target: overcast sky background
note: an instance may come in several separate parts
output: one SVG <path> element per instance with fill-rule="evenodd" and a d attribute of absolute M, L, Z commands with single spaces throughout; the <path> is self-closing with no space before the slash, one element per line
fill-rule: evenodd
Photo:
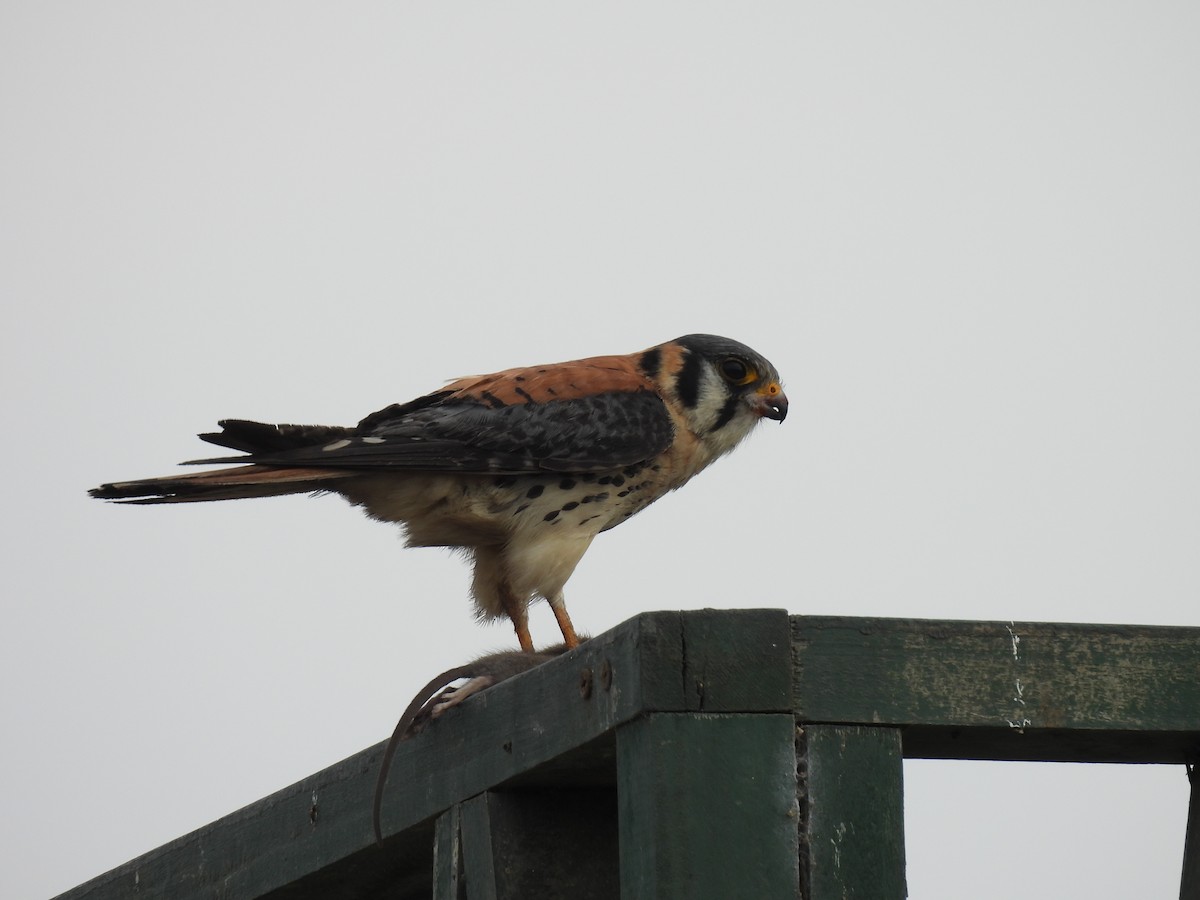
<path fill-rule="evenodd" d="M 412 694 L 431 674 L 513 641 L 508 627 L 473 624 L 463 563 L 439 550 L 402 551 L 397 533 L 328 496 L 152 508 L 117 508 L 85 497 L 100 481 L 164 474 L 207 451 L 193 436 L 223 417 L 345 424 L 463 374 L 645 347 L 694 330 L 728 334 L 757 348 L 783 372 L 792 407 L 786 424 L 761 428 L 733 457 L 594 545 L 566 591 L 577 626 L 598 634 L 644 609 L 771 606 L 808 614 L 1200 625 L 1200 5 L 1185 2 L 625 3 L 66 3 L 0 1 L 0 294 L 4 299 L 4 625 L 0 632 L 1 896 L 47 898 L 384 739 Z M 905 768 L 912 898 L 1098 898 L 1177 897 L 1188 789 L 1182 768 L 910 762 Z M 533 610 L 534 639 L 550 643 L 557 631 L 545 605 Z"/>

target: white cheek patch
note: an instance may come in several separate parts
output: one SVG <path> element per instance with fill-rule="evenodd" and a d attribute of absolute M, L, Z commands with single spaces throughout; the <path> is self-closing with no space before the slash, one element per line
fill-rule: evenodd
<path fill-rule="evenodd" d="M 700 433 L 706 433 L 712 430 L 719 418 L 729 397 L 728 388 L 720 377 L 709 365 L 705 365 L 702 371 L 701 383 L 699 387 L 697 404 L 690 414 L 693 418 Z"/>
<path fill-rule="evenodd" d="M 685 413 L 690 427 L 706 449 L 710 461 L 731 451 L 752 429 L 758 420 L 746 403 L 738 403 L 731 417 L 725 409 L 731 398 L 731 389 L 716 371 L 707 364 L 702 371 L 696 405 Z"/>

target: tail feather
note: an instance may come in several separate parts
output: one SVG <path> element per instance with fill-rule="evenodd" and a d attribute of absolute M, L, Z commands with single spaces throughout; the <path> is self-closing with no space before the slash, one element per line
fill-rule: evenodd
<path fill-rule="evenodd" d="M 222 432 L 199 434 L 200 438 L 209 443 L 249 453 L 268 453 L 315 445 L 343 438 L 352 433 L 353 429 L 337 426 L 270 424 L 247 420 L 227 419 L 219 422 Z"/>
<path fill-rule="evenodd" d="M 104 484 L 88 492 L 92 497 L 126 503 L 145 504 L 210 501 L 296 494 L 328 489 L 332 482 L 356 474 L 345 470 L 314 468 L 276 468 L 254 465 L 207 471 L 185 475 L 168 476 Z"/>

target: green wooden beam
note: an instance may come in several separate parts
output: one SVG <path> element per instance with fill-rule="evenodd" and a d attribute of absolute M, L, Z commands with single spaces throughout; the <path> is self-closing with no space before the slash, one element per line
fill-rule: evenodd
<path fill-rule="evenodd" d="M 621 896 L 625 900 L 728 900 L 732 898 L 785 898 L 798 896 L 798 819 L 794 719 L 788 714 L 739 714 L 686 713 L 653 715 L 622 726 L 617 734 Z"/>
<path fill-rule="evenodd" d="M 800 857 L 801 895 L 807 900 L 902 900 L 906 897 L 901 738 L 898 729 L 860 726 L 804 725 L 798 744 L 802 772 Z"/>
<path fill-rule="evenodd" d="M 797 617 L 779 610 L 703 611 L 642 614 L 553 661 L 474 696 L 399 748 L 383 805 L 384 846 L 375 847 L 371 825 L 371 800 L 382 743 L 204 828 L 171 842 L 62 895 L 65 900 L 114 900 L 135 894 L 144 900 L 198 900 L 218 895 L 228 900 L 356 900 L 428 898 L 434 887 L 434 830 L 440 816 L 479 795 L 564 787 L 615 790 L 619 755 L 628 754 L 647 729 L 675 727 L 652 721 L 659 715 L 688 717 L 706 747 L 701 721 L 760 717 L 805 726 L 863 726 L 901 735 L 904 756 L 1152 762 L 1200 760 L 1200 629 Z M 455 900 L 464 875 L 439 856 L 439 891 Z M 668 847 L 649 803 L 640 827 L 660 849 Z M 443 818 L 438 847 L 461 840 L 461 825 Z M 1194 823 L 1187 856 L 1192 885 L 1200 878 Z M 649 757 L 664 773 L 671 757 L 650 746 Z M 621 868 L 646 875 L 655 856 Z M 503 813 L 488 806 L 487 825 Z"/>
<path fill-rule="evenodd" d="M 557 789 L 488 791 L 459 805 L 465 900 L 524 900 L 535 897 L 569 897 L 573 900 L 619 900 L 618 867 L 617 806 L 615 789 Z"/>
<path fill-rule="evenodd" d="M 398 746 L 393 771 L 397 773 L 385 796 L 383 823 L 385 835 L 400 831 L 457 801 L 527 774 L 538 780 L 544 765 L 574 753 L 583 761 L 577 768 L 589 767 L 592 758 L 612 760 L 613 727 L 653 711 L 789 711 L 791 656 L 786 612 L 780 610 L 706 611 L 644 614 L 590 641 L 573 652 L 473 697 L 468 716 L 463 708 L 449 711 L 425 741 L 423 734 Z M 755 659 L 754 677 L 748 676 L 745 658 Z"/>
<path fill-rule="evenodd" d="M 461 805 L 456 804 L 436 819 L 433 847 L 433 900 L 466 900 L 466 892 L 461 827 Z"/>
<path fill-rule="evenodd" d="M 1200 628 L 868 619 L 799 616 L 792 619 L 795 653 L 794 708 L 801 721 L 902 726 L 905 755 L 912 757 L 1119 762 L 1184 762 L 1200 750 Z"/>
<path fill-rule="evenodd" d="M 376 745 L 246 808 L 150 852 L 61 895 L 61 900 L 116 900 L 136 893 L 143 900 L 199 900 L 219 893 L 226 900 L 251 900 L 284 890 L 288 898 L 318 898 L 429 897 L 433 877 L 432 842 L 435 819 L 458 803 L 502 784 L 523 786 L 615 784 L 615 726 L 653 711 L 787 709 L 789 704 L 790 653 L 787 613 L 781 610 L 719 611 L 646 613 L 630 620 L 557 659 L 485 691 L 442 716 L 435 727 L 399 745 L 383 806 L 384 849 L 375 847 L 370 818 L 373 789 L 384 744 Z M 744 656 L 763 658 L 761 683 L 747 683 Z M 411 893 L 398 892 L 388 886 L 411 885 Z M 398 712 L 410 698 L 397 698 Z"/>

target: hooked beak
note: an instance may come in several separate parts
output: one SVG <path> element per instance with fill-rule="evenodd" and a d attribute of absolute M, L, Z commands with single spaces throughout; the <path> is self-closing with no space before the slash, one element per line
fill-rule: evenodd
<path fill-rule="evenodd" d="M 762 417 L 781 422 L 786 418 L 788 410 L 788 399 L 777 382 L 771 382 L 755 392 L 752 402 L 755 409 Z"/>

